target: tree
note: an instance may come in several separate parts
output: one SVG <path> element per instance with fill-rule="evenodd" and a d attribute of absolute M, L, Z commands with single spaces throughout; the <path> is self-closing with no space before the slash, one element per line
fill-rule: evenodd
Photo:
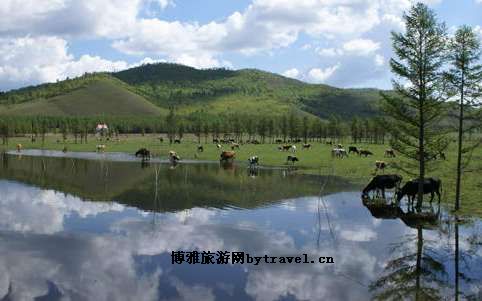
<path fill-rule="evenodd" d="M 391 136 L 390 143 L 392 148 L 409 160 L 395 166 L 413 175 L 412 168 L 418 167 L 419 188 L 417 200 L 417 208 L 421 208 L 423 200 L 423 181 L 426 173 L 427 163 L 434 161 L 436 156 L 447 147 L 448 142 L 438 123 L 442 115 L 445 87 L 445 82 L 442 70 L 445 61 L 446 39 L 446 32 L 444 24 L 438 23 L 434 12 L 424 4 L 418 3 L 412 7 L 408 13 L 404 14 L 406 33 L 398 33 L 392 32 L 392 39 L 394 51 L 397 57 L 390 60 L 390 65 L 393 73 L 398 76 L 399 80 L 393 80 L 394 93 L 382 93 L 384 111 L 390 117 L 387 125 Z"/>
<path fill-rule="evenodd" d="M 176 129 L 176 121 L 175 108 L 172 106 L 170 106 L 169 109 L 169 113 L 166 118 L 167 134 L 169 141 L 170 144 L 172 144 L 174 139 L 175 139 Z"/>
<path fill-rule="evenodd" d="M 457 167 L 455 202 L 455 209 L 458 210 L 460 206 L 461 180 L 463 168 L 462 158 L 464 154 L 471 153 L 480 143 L 473 143 L 467 147 L 463 147 L 464 142 L 463 139 L 464 133 L 469 132 L 476 127 L 478 122 L 473 122 L 468 128 L 464 128 L 464 120 L 479 121 L 481 120 L 473 119 L 469 110 L 474 105 L 472 101 L 480 96 L 481 88 L 480 84 L 482 80 L 482 65 L 478 64 L 481 52 L 479 40 L 470 26 L 462 26 L 456 31 L 455 36 L 451 39 L 449 56 L 451 67 L 447 75 L 455 94 L 459 100 L 458 130 Z"/>

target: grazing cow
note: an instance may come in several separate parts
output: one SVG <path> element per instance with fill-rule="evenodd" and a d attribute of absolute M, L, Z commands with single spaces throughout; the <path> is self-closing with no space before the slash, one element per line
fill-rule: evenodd
<path fill-rule="evenodd" d="M 223 151 L 220 156 L 220 161 L 226 161 L 231 160 L 231 161 L 235 159 L 235 156 L 237 154 L 233 151 Z"/>
<path fill-rule="evenodd" d="M 237 148 L 238 150 L 240 147 L 240 145 L 236 143 L 232 143 L 231 148 L 233 150 Z"/>
<path fill-rule="evenodd" d="M 253 168 L 257 167 L 259 163 L 259 159 L 258 156 L 253 156 L 248 159 L 249 167 L 249 168 Z"/>
<path fill-rule="evenodd" d="M 215 144 L 219 144 L 219 139 L 215 138 L 213 138 L 213 143 Z"/>
<path fill-rule="evenodd" d="M 303 144 L 303 149 L 310 149 L 311 148 L 311 144 Z"/>
<path fill-rule="evenodd" d="M 345 147 L 341 144 L 337 144 L 337 148 L 341 149 Z"/>
<path fill-rule="evenodd" d="M 441 192 L 442 183 L 440 179 L 436 178 L 425 178 L 423 182 L 423 194 L 431 193 L 431 197 L 430 202 L 432 202 L 435 194 L 437 194 L 439 204 L 441 199 L 441 195 L 440 190 Z M 419 179 L 415 179 L 407 182 L 397 194 L 397 203 L 406 195 L 409 201 L 409 202 L 413 203 L 414 198 L 418 193 Z"/>
<path fill-rule="evenodd" d="M 158 138 L 160 143 L 163 143 L 164 141 L 163 137 L 160 137 Z"/>
<path fill-rule="evenodd" d="M 333 142 L 331 141 L 326 141 L 325 143 L 328 145 L 333 145 Z"/>
<path fill-rule="evenodd" d="M 23 148 L 22 144 L 17 144 L 16 146 L 16 150 L 17 152 L 21 152 Z"/>
<path fill-rule="evenodd" d="M 67 153 L 68 149 L 67 150 L 67 146 L 64 146 L 64 148 L 62 150 L 63 153 Z"/>
<path fill-rule="evenodd" d="M 348 154 L 346 150 L 342 148 L 335 148 L 333 149 L 332 150 L 332 157 L 340 158 L 347 157 L 348 159 Z"/>
<path fill-rule="evenodd" d="M 281 143 L 284 141 L 281 139 L 276 139 L 275 142 L 277 143 Z"/>
<path fill-rule="evenodd" d="M 370 191 L 376 190 L 377 197 L 381 189 L 383 199 L 385 196 L 385 189 L 390 189 L 395 188 L 398 192 L 402 179 L 401 175 L 394 174 L 390 175 L 378 175 L 372 178 L 372 179 L 363 190 L 362 193 L 363 196 L 368 196 Z"/>
<path fill-rule="evenodd" d="M 292 145 L 282 145 L 284 146 L 280 146 L 282 151 L 289 151 L 292 147 Z"/>
<path fill-rule="evenodd" d="M 375 168 L 375 173 L 379 170 L 385 171 L 383 170 L 387 167 L 387 163 L 384 161 L 375 161 L 375 165 L 376 169 Z"/>
<path fill-rule="evenodd" d="M 178 156 L 176 152 L 171 150 L 170 152 L 169 150 L 169 159 L 172 165 L 173 164 L 177 164 L 177 162 L 181 160 L 180 156 L 179 155 Z"/>
<path fill-rule="evenodd" d="M 292 150 L 290 151 L 294 153 L 298 150 L 297 149 L 296 145 L 292 145 L 290 149 Z"/>
<path fill-rule="evenodd" d="M 287 156 L 286 164 L 287 162 L 287 164 L 291 162 L 294 166 L 295 162 L 299 161 L 299 159 L 295 156 L 288 155 L 290 156 Z"/>
<path fill-rule="evenodd" d="M 215 146 L 219 149 L 221 149 L 223 147 L 219 144 L 218 144 Z"/>
<path fill-rule="evenodd" d="M 181 144 L 181 140 L 179 139 L 175 139 L 174 142 L 174 144 Z"/>
<path fill-rule="evenodd" d="M 261 143 L 257 140 L 252 140 L 251 143 L 257 145 Z"/>
<path fill-rule="evenodd" d="M 360 150 L 359 152 L 359 156 L 363 156 L 368 157 L 369 155 L 373 155 L 373 153 L 371 151 L 367 150 Z"/>
<path fill-rule="evenodd" d="M 395 152 L 393 149 L 389 149 L 385 150 L 384 158 L 385 157 L 395 158 L 396 157 Z"/>
<path fill-rule="evenodd" d="M 355 146 L 349 146 L 348 154 L 349 152 L 349 154 L 353 152 L 354 153 L 359 154 L 359 149 Z"/>
<path fill-rule="evenodd" d="M 203 152 L 204 150 L 203 146 L 201 145 L 200 144 L 197 148 L 198 153 L 199 152 Z"/>
<path fill-rule="evenodd" d="M 96 148 L 97 152 L 105 152 L 106 146 L 107 145 L 101 144 L 97 145 L 96 144 Z"/>
<path fill-rule="evenodd" d="M 139 155 L 142 159 L 142 161 L 150 160 L 151 154 L 149 150 L 145 148 L 140 148 L 135 154 L 136 157 L 139 157 Z"/>

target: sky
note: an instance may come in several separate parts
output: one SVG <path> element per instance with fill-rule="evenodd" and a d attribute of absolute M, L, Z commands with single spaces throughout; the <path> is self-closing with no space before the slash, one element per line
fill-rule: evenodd
<path fill-rule="evenodd" d="M 392 56 L 390 31 L 403 31 L 402 15 L 414 2 L 410 0 L 128 0 L 1 0 L 0 5 L 0 92 L 25 86 L 60 80 L 81 75 L 86 72 L 121 70 L 146 63 L 173 62 L 200 68 L 226 67 L 232 69 L 255 68 L 277 73 L 311 83 L 322 83 L 340 87 L 372 87 L 386 89 L 391 87 L 391 75 L 388 61 Z M 463 24 L 473 26 L 482 39 L 482 0 L 422 0 L 435 11 L 440 21 L 445 22 L 450 33 Z"/>

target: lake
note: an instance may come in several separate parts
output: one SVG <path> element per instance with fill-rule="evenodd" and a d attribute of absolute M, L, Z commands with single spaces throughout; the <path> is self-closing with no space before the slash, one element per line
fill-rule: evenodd
<path fill-rule="evenodd" d="M 221 166 L 216 163 L 180 164 L 174 167 L 160 162 L 145 164 L 121 156 L 116 160 L 92 154 L 84 158 L 63 156 L 57 153 L 47 157 L 4 154 L 0 166 L 0 300 L 372 300 L 454 300 L 457 293 L 460 300 L 482 300 L 482 221 L 474 218 L 455 223 L 455 217 L 436 204 L 424 206 L 423 215 L 412 212 L 405 207 L 361 200 L 361 187 L 340 177 L 297 175 L 289 170 L 261 168 L 253 173 L 244 165 Z M 231 262 L 215 264 L 187 263 L 196 251 L 230 254 L 280 258 L 309 257 L 308 263 L 247 263 Z M 335 263 L 319 263 L 319 257 L 332 258 Z M 173 261 L 173 253 L 186 259 L 181 263 Z"/>

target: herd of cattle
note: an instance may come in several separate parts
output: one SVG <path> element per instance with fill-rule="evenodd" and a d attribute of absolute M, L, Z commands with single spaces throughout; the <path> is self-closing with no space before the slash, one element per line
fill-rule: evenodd
<path fill-rule="evenodd" d="M 375 175 L 362 192 L 363 197 L 369 197 L 371 192 L 375 192 L 377 197 L 381 194 L 385 199 L 385 189 L 395 189 L 395 198 L 398 203 L 406 195 L 410 203 L 412 203 L 419 190 L 419 179 L 407 181 L 403 187 L 400 187 L 402 180 L 402 176 L 394 174 Z M 336 144 L 331 150 L 331 155 L 333 159 L 340 159 L 347 158 L 352 154 L 367 157 L 375 155 L 369 150 L 365 149 L 361 149 L 355 146 L 349 146 L 347 151 L 342 144 Z M 236 157 L 235 149 L 240 149 L 240 144 L 232 139 L 228 140 L 222 139 L 212 139 L 218 149 L 223 149 L 220 143 L 229 144 L 231 150 L 221 150 L 220 157 L 220 162 L 232 162 Z M 423 194 L 431 194 L 430 203 L 436 194 L 440 203 L 441 180 L 437 178 L 425 178 L 423 184 Z M 292 153 L 286 157 L 286 164 L 294 164 L 301 160 L 295 155 L 298 147 L 294 144 L 282 144 L 277 147 L 279 151 Z M 136 157 L 141 157 L 143 162 L 148 161 L 151 157 L 151 152 L 145 148 L 141 148 L 135 154 Z M 252 156 L 248 158 L 249 169 L 257 168 L 260 162 L 259 156 Z M 176 152 L 171 150 L 168 154 L 169 161 L 173 164 L 176 164 L 182 159 Z M 380 170 L 383 170 L 388 166 L 386 161 L 375 160 L 375 173 Z M 389 158 L 395 158 L 397 153 L 392 149 L 386 149 L 384 153 L 384 157 Z M 96 152 L 105 152 L 106 147 L 103 143 L 96 146 Z M 306 143 L 302 145 L 302 150 L 307 150 L 311 149 L 312 145 Z M 204 146 L 198 144 L 196 152 L 204 152 Z M 22 144 L 17 144 L 16 148 L 17 152 L 21 152 L 23 148 Z M 252 140 L 245 142 L 252 144 L 261 144 L 256 140 Z M 441 153 L 439 159 L 445 159 L 445 154 Z M 174 144 L 180 144 L 181 140 L 175 139 Z M 65 146 L 62 152 L 68 152 Z M 283 143 L 279 138 L 276 143 Z M 326 144 L 334 145 L 331 142 Z M 301 142 L 301 140 L 293 142 Z"/>

